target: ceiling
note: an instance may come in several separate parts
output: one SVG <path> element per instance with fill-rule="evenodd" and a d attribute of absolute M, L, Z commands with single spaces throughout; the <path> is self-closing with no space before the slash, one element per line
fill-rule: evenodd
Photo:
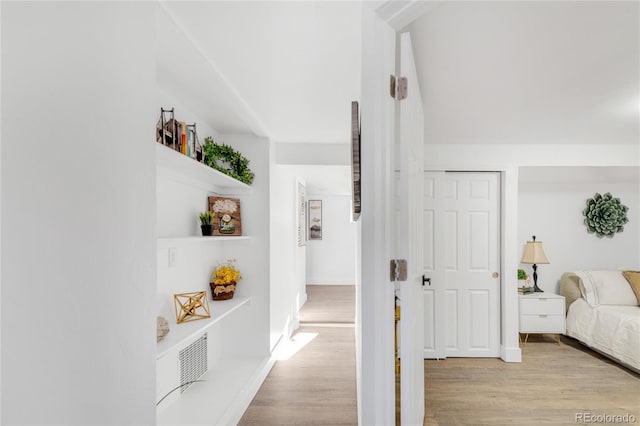
<path fill-rule="evenodd" d="M 426 143 L 513 143 L 638 144 L 640 131 L 639 2 L 526 2 L 472 2 L 423 2 L 411 11 L 417 19 L 406 28 L 411 32 L 425 111 Z M 263 1 L 255 2 L 182 1 L 162 3 L 239 100 L 242 108 L 235 110 L 235 122 L 215 119 L 224 115 L 212 107 L 208 113 L 221 133 L 247 130 L 278 142 L 348 143 L 350 102 L 360 97 L 361 53 L 361 3 L 345 1 Z M 212 90 L 210 95 L 202 98 L 203 104 L 221 102 Z M 404 25 L 412 20 L 405 17 L 393 20 Z"/>
<path fill-rule="evenodd" d="M 425 137 L 427 143 L 521 143 L 638 144 L 640 132 L 639 2 L 575 1 L 522 1 L 484 2 L 444 2 L 416 20 L 410 26 L 425 113 Z"/>
<path fill-rule="evenodd" d="M 215 69 L 221 78 L 226 81 L 246 108 L 224 122 L 212 122 L 220 133 L 239 132 L 239 122 L 245 122 L 246 130 L 265 136 L 276 142 L 297 142 L 349 143 L 351 101 L 358 99 L 360 91 L 361 31 L 360 19 L 361 11 L 359 2 L 311 1 L 284 2 L 280 1 L 235 2 L 213 1 L 182 1 L 162 3 L 207 59 L 211 69 Z M 224 109 L 219 96 L 209 96 L 213 110 L 219 111 Z"/>

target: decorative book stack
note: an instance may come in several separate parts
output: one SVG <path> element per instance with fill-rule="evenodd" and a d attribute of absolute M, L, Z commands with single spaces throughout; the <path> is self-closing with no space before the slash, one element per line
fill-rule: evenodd
<path fill-rule="evenodd" d="M 169 147 L 199 162 L 204 162 L 204 150 L 198 138 L 196 128 L 196 124 L 189 124 L 175 119 L 174 108 L 168 109 L 161 108 L 161 114 L 156 126 L 156 141 L 161 144 Z"/>
<path fill-rule="evenodd" d="M 525 294 L 534 293 L 534 287 L 518 287 L 518 293 L 521 294 Z"/>

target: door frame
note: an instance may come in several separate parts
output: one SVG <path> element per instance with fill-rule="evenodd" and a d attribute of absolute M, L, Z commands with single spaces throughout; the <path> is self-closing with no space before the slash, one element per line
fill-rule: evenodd
<path fill-rule="evenodd" d="M 393 210 L 397 215 L 392 225 L 396 229 L 393 243 L 396 259 L 403 259 L 407 261 L 407 276 L 405 281 L 400 281 L 400 317 L 398 335 L 402 344 L 400 356 L 400 392 L 397 397 L 400 403 L 400 424 L 405 425 L 423 424 L 425 415 L 424 346 L 424 314 L 423 263 L 424 257 L 422 239 L 424 232 L 423 214 L 424 172 L 424 112 L 410 34 L 406 32 L 397 34 L 398 40 L 396 45 L 398 49 L 397 74 L 408 80 L 406 99 L 396 102 L 396 151 L 398 155 L 393 164 L 399 166 L 392 175 L 395 188 L 393 193 L 395 204 Z M 398 172 L 398 181 L 394 178 Z"/>

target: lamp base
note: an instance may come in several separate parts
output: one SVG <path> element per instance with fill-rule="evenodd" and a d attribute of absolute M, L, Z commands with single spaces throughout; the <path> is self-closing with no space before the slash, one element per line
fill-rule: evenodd
<path fill-rule="evenodd" d="M 543 292 L 537 285 L 537 277 L 538 279 L 537 272 L 537 265 L 534 263 L 532 266 L 533 270 L 534 286 L 534 292 Z M 534 236 L 534 240 L 535 242 L 535 238 Z"/>

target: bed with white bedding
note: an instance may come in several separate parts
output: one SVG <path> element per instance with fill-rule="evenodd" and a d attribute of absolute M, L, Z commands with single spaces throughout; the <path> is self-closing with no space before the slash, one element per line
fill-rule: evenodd
<path fill-rule="evenodd" d="M 633 289 L 620 271 L 577 271 L 572 273 L 564 273 L 561 279 L 560 292 L 565 298 L 567 307 L 566 334 L 578 340 L 587 346 L 604 354 L 633 370 L 640 373 L 640 307 Z"/>

